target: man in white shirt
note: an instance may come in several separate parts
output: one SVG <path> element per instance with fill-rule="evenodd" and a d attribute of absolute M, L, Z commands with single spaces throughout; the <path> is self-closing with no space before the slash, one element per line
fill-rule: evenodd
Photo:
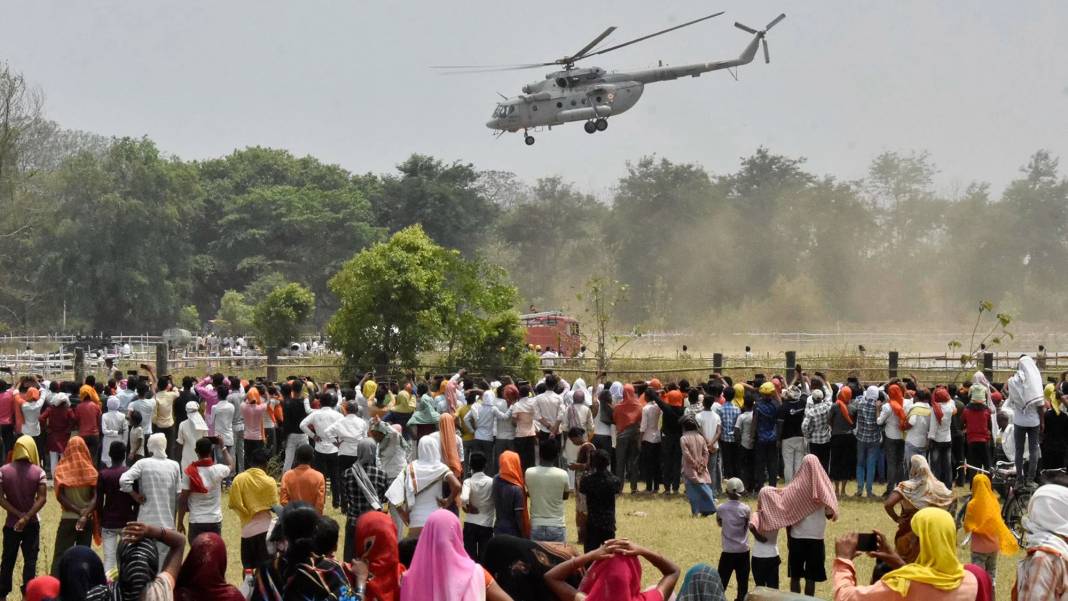
<path fill-rule="evenodd" d="M 639 456 L 641 477 L 646 483 L 646 493 L 653 494 L 657 492 L 662 482 L 660 465 L 661 461 L 661 442 L 662 436 L 659 422 L 663 413 L 657 404 L 650 402 L 643 409 L 639 428 L 640 438 L 640 449 Z"/>
<path fill-rule="evenodd" d="M 483 454 L 487 459 L 492 455 L 494 446 L 494 435 L 496 427 L 497 415 L 494 409 L 495 395 L 486 383 L 483 383 L 485 389 L 463 418 L 469 428 L 474 434 L 474 440 L 470 442 L 472 451 Z M 489 475 L 495 475 L 494 471 Z"/>
<path fill-rule="evenodd" d="M 463 534 L 464 548 L 473 560 L 481 561 L 485 548 L 493 534 L 493 528 L 495 520 L 495 506 L 492 494 L 493 479 L 484 473 L 488 460 L 481 452 L 474 452 L 468 460 L 472 475 L 462 483 L 461 502 L 465 511 Z"/>
<path fill-rule="evenodd" d="M 334 409 L 337 400 L 332 394 L 322 393 L 318 396 L 320 404 L 320 409 L 315 410 L 305 417 L 300 423 L 300 430 L 314 442 L 314 455 L 313 468 L 323 474 L 330 482 L 332 502 L 335 509 L 340 508 L 340 483 L 338 469 L 338 448 L 328 433 L 331 427 L 343 419 L 342 415 Z"/>
<path fill-rule="evenodd" d="M 338 453 L 338 475 L 342 474 L 355 463 L 358 451 L 359 442 L 368 436 L 368 422 L 359 415 L 359 408 L 357 402 L 350 398 L 347 403 L 345 416 L 328 427 L 325 433 L 326 437 L 337 445 Z M 345 395 L 354 395 L 354 391 L 344 391 Z"/>
<path fill-rule="evenodd" d="M 233 457 L 225 445 L 218 445 L 223 463 L 217 464 L 212 460 L 215 444 L 211 438 L 200 438 L 195 445 L 198 460 L 185 469 L 181 477 L 181 493 L 179 498 L 177 528 L 180 533 L 186 534 L 185 515 L 189 514 L 188 538 L 193 541 L 200 533 L 211 532 L 222 535 L 221 489 L 223 481 L 232 474 L 235 466 Z"/>
<path fill-rule="evenodd" d="M 905 450 L 904 465 L 910 465 L 912 456 L 919 454 L 925 456 L 927 451 L 930 425 L 933 416 L 930 404 L 930 393 L 925 390 L 918 390 L 912 404 L 906 408 L 907 420 L 910 426 L 905 436 Z"/>
<path fill-rule="evenodd" d="M 499 457 L 504 451 L 515 450 L 513 442 L 515 437 L 516 429 L 515 424 L 511 415 L 508 400 L 504 398 L 503 393 L 499 396 L 495 396 L 493 407 L 496 419 L 494 445 L 493 450 L 489 458 L 489 473 L 493 475 L 497 474 L 499 470 Z"/>
<path fill-rule="evenodd" d="M 539 441 L 545 440 L 551 437 L 556 437 L 560 431 L 560 427 L 563 417 L 563 404 L 561 396 L 555 391 L 560 381 L 555 374 L 547 374 L 544 382 L 545 390 L 533 398 L 534 412 L 534 423 Z"/>

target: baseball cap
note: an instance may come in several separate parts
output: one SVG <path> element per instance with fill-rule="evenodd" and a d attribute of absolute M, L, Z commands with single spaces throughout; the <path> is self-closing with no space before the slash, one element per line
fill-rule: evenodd
<path fill-rule="evenodd" d="M 737 477 L 729 478 L 725 483 L 725 488 L 726 492 L 731 493 L 745 493 L 744 483 Z"/>

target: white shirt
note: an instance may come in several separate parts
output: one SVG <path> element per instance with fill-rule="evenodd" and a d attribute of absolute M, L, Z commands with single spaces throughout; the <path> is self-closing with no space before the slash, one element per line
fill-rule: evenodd
<path fill-rule="evenodd" d="M 894 414 L 889 402 L 883 404 L 881 411 L 877 419 L 877 423 L 883 427 L 885 437 L 894 440 L 902 440 L 902 434 L 899 421 L 896 415 Z"/>
<path fill-rule="evenodd" d="M 495 434 L 496 439 L 503 440 L 512 440 L 515 436 L 515 425 L 512 419 L 506 399 L 502 398 L 497 398 L 494 402 L 494 412 L 497 418 Z"/>
<path fill-rule="evenodd" d="M 390 431 L 378 446 L 379 464 L 390 480 L 394 479 L 404 469 L 407 464 L 407 458 L 402 443 L 401 434 L 390 428 Z"/>
<path fill-rule="evenodd" d="M 561 397 L 554 392 L 547 391 L 533 398 L 534 414 L 534 424 L 537 431 L 544 432 L 550 432 L 550 429 L 544 426 L 540 420 L 544 420 L 553 425 L 562 421 L 563 415 L 563 405 Z"/>
<path fill-rule="evenodd" d="M 33 437 L 38 437 L 41 433 L 39 417 L 47 398 L 44 394 L 40 394 L 38 399 L 33 402 L 28 402 L 21 405 L 21 409 L 24 419 L 22 434 Z"/>
<path fill-rule="evenodd" d="M 779 552 L 777 544 L 777 540 L 779 529 L 769 533 L 762 533 L 766 538 L 768 542 L 761 542 L 754 537 L 751 551 L 752 557 L 759 558 L 770 558 L 779 557 Z"/>
<path fill-rule="evenodd" d="M 696 415 L 696 419 L 707 442 L 713 441 L 717 432 L 721 426 L 721 418 L 719 414 L 712 410 L 703 410 Z"/>
<path fill-rule="evenodd" d="M 790 529 L 790 537 L 796 539 L 804 539 L 821 540 L 825 538 L 825 534 L 827 519 L 825 513 L 825 508 L 821 506 L 804 518 Z"/>
<path fill-rule="evenodd" d="M 222 522 L 221 495 L 221 485 L 224 479 L 230 475 L 230 468 L 223 464 L 215 464 L 211 466 L 197 468 L 203 483 L 208 492 L 204 493 L 191 492 L 188 498 L 189 524 L 212 524 Z M 189 477 L 183 471 L 181 487 L 183 491 L 190 490 Z"/>
<path fill-rule="evenodd" d="M 910 415 L 908 421 L 911 427 L 907 432 L 905 436 L 906 443 L 914 447 L 922 449 L 927 448 L 928 432 L 931 418 L 933 418 L 933 410 L 930 416 L 925 416 L 914 414 Z"/>
<path fill-rule="evenodd" d="M 461 496 L 462 505 L 470 505 L 479 510 L 477 514 L 465 514 L 464 518 L 465 522 L 488 527 L 493 527 L 495 520 L 495 507 L 492 492 L 493 479 L 482 472 L 476 472 L 463 482 Z"/>
<path fill-rule="evenodd" d="M 345 418 L 331 407 L 322 407 L 304 418 L 300 424 L 300 429 L 309 437 L 315 439 L 314 447 L 315 451 L 324 454 L 338 454 L 338 448 L 334 443 L 334 439 L 329 437 L 328 432 L 331 426 Z"/>
<path fill-rule="evenodd" d="M 951 442 L 951 431 L 952 417 L 955 413 L 956 409 L 955 404 L 950 400 L 940 404 L 943 414 L 943 419 L 939 421 L 932 410 L 928 434 L 928 438 L 936 442 L 943 443 Z"/>
<path fill-rule="evenodd" d="M 220 437 L 224 446 L 234 446 L 234 441 L 233 422 L 235 411 L 234 405 L 229 401 L 229 397 L 221 400 L 212 407 L 211 412 L 208 419 L 209 429 L 214 432 L 216 436 Z"/>
<path fill-rule="evenodd" d="M 364 419 L 354 413 L 347 415 L 331 424 L 325 431 L 325 437 L 337 444 L 337 451 L 339 455 L 350 456 L 356 456 L 358 443 L 366 437 L 368 432 L 368 424 Z"/>
<path fill-rule="evenodd" d="M 196 441 L 200 438 L 207 436 L 207 430 L 198 430 L 194 427 L 193 422 L 187 419 L 179 424 L 176 440 L 177 444 L 182 446 L 181 467 L 182 471 L 197 459 L 195 448 Z"/>
<path fill-rule="evenodd" d="M 663 413 L 655 403 L 648 403 L 642 410 L 640 427 L 641 441 L 655 444 L 660 443 L 662 437 L 659 426 L 659 421 Z"/>
<path fill-rule="evenodd" d="M 133 491 L 133 483 L 140 481 L 140 493 L 146 497 L 146 502 L 139 507 L 138 521 L 148 524 L 173 529 L 175 525 L 176 505 L 181 469 L 178 463 L 172 460 L 150 456 L 138 461 L 120 476 L 120 490 L 128 493 Z"/>

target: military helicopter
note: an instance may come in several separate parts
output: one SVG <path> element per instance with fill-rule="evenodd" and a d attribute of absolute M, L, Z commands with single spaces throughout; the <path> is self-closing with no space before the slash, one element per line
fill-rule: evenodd
<path fill-rule="evenodd" d="M 608 72 L 599 67 L 577 68 L 576 62 L 600 55 L 722 15 L 722 11 L 596 51 L 595 47 L 615 31 L 617 27 L 609 27 L 574 54 L 548 62 L 516 65 L 482 66 L 434 66 L 452 73 L 478 73 L 560 66 L 564 69 L 547 74 L 544 80 L 524 85 L 522 94 L 499 102 L 486 126 L 499 133 L 523 131 L 525 145 L 533 145 L 536 139 L 528 132 L 536 128 L 560 125 L 568 122 L 585 121 L 584 130 L 591 134 L 607 129 L 609 117 L 624 113 L 635 105 L 643 93 L 646 84 L 676 79 L 685 76 L 698 77 L 703 73 L 736 67 L 752 62 L 761 43 L 766 64 L 770 62 L 766 33 L 785 18 L 786 14 L 780 14 L 759 31 L 735 21 L 734 26 L 754 36 L 738 58 L 726 60 L 673 67 L 665 66 L 636 71 Z"/>

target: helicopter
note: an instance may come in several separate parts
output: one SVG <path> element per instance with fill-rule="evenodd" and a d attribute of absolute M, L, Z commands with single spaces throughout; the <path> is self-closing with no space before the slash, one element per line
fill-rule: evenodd
<path fill-rule="evenodd" d="M 596 51 L 598 45 L 616 30 L 614 26 L 608 28 L 575 53 L 552 61 L 531 64 L 486 66 L 433 66 L 451 73 L 478 73 L 530 69 L 557 66 L 563 69 L 546 74 L 544 80 L 524 85 L 520 95 L 499 102 L 485 126 L 497 132 L 498 137 L 506 132 L 524 131 L 524 143 L 529 146 L 536 142 L 529 130 L 544 127 L 548 128 L 570 122 L 585 121 L 584 130 L 590 134 L 605 131 L 608 126 L 608 118 L 624 113 L 635 105 L 642 95 L 646 84 L 677 79 L 685 76 L 698 77 L 703 73 L 736 67 L 751 63 L 762 44 L 765 63 L 770 62 L 766 33 L 785 18 L 786 14 L 780 14 L 759 31 L 735 21 L 734 26 L 752 35 L 752 39 L 739 56 L 734 59 L 672 67 L 663 65 L 645 70 L 609 72 L 599 67 L 578 68 L 575 63 L 723 15 L 722 11 Z"/>

